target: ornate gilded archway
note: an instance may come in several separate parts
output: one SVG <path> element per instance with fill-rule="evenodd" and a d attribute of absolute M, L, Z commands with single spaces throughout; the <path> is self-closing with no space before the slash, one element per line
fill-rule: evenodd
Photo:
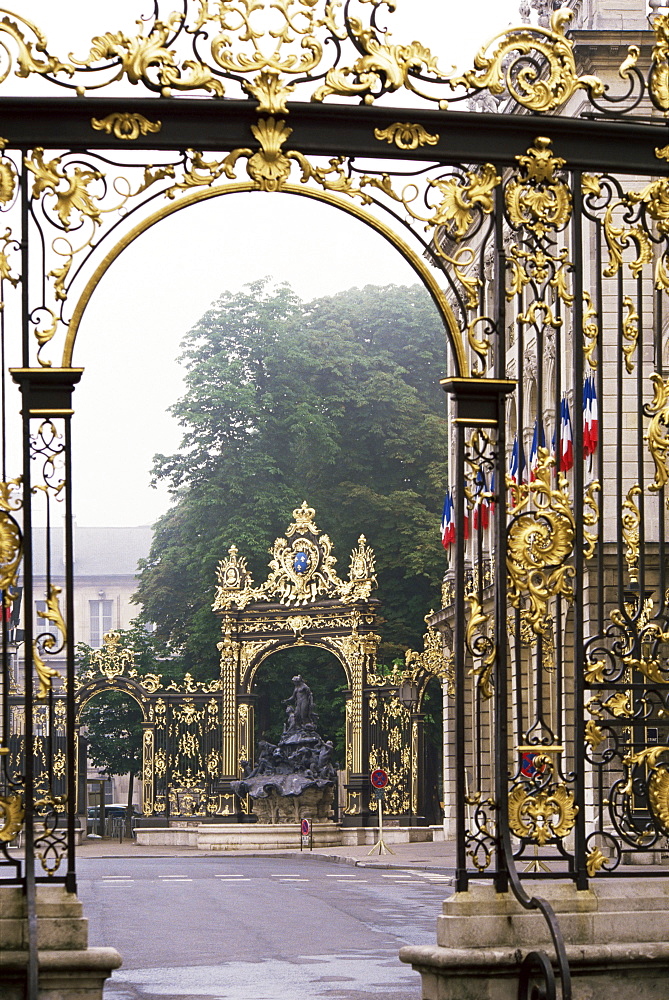
<path fill-rule="evenodd" d="M 347 580 L 338 576 L 332 542 L 315 524 L 315 510 L 304 503 L 293 511 L 293 518 L 284 535 L 274 542 L 267 580 L 256 587 L 244 559 L 234 544 L 218 567 L 218 584 L 213 608 L 221 617 L 222 640 L 219 644 L 221 671 L 223 744 L 222 783 L 224 811 L 231 814 L 235 811 L 234 796 L 228 784 L 239 777 L 240 760 L 253 760 L 253 683 L 256 672 L 264 660 L 277 651 L 296 646 L 311 646 L 330 651 L 340 662 L 347 677 L 345 778 L 347 794 L 345 820 L 358 825 L 367 811 L 367 707 L 365 695 L 369 675 L 374 673 L 378 643 L 378 601 L 371 596 L 376 584 L 374 553 L 362 534 L 351 554 Z"/>

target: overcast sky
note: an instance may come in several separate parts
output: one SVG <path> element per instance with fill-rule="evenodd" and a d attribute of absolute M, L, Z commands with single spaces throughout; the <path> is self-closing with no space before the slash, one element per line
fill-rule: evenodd
<path fill-rule="evenodd" d="M 265 274 L 289 283 L 305 300 L 363 284 L 414 283 L 415 275 L 396 251 L 363 224 L 331 208 L 291 195 L 233 195 L 196 205 L 163 221 L 132 244 L 109 270 L 93 296 L 80 329 L 74 363 L 87 369 L 75 394 L 74 443 L 74 507 L 79 525 L 128 525 L 152 523 L 169 506 L 166 491 L 149 489 L 149 472 L 155 452 L 170 453 L 178 447 L 181 431 L 165 410 L 181 393 L 180 369 L 176 361 L 180 339 L 224 289 L 234 291 Z M 422 40 L 436 54 L 442 67 L 468 68 L 475 50 L 510 23 L 518 23 L 518 0 L 397 0 L 398 13 L 384 18 L 396 41 Z M 62 0 L 15 0 L 17 11 L 40 26 L 49 39 L 49 49 L 64 59 L 69 52 L 86 53 L 92 35 L 121 30 L 132 35 L 134 19 L 151 5 L 140 0 L 105 2 Z M 20 83 L 7 79 L 0 93 L 26 92 Z M 139 89 L 132 89 L 133 96 L 143 96 Z M 52 97 L 63 93 L 50 87 Z"/>

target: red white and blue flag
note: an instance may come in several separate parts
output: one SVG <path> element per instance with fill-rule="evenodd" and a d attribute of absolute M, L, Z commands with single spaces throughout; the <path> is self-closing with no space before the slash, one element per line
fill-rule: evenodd
<path fill-rule="evenodd" d="M 477 475 L 473 514 L 473 524 L 474 530 L 487 529 L 489 523 L 490 509 L 490 503 L 484 471 L 479 468 Z"/>
<path fill-rule="evenodd" d="M 454 510 L 451 491 L 447 490 L 445 496 L 442 515 L 441 529 L 442 545 L 447 549 L 455 540 L 455 527 Z"/>
<path fill-rule="evenodd" d="M 538 451 L 539 447 L 545 447 L 545 440 L 543 424 L 539 425 L 538 418 L 535 421 L 533 437 L 531 446 L 529 462 L 530 478 L 530 483 L 536 479 L 536 470 L 538 466 Z"/>
<path fill-rule="evenodd" d="M 572 426 L 568 402 L 565 396 L 561 402 L 561 408 L 558 468 L 560 472 L 567 472 L 572 468 L 574 463 L 573 452 L 573 435 Z"/>
<path fill-rule="evenodd" d="M 509 474 L 514 484 L 518 484 L 524 480 L 525 476 L 525 461 L 524 450 L 521 454 L 517 434 L 514 438 L 509 469 Z"/>
<path fill-rule="evenodd" d="M 594 376 L 590 375 L 584 382 L 583 393 L 583 449 L 584 457 L 589 457 L 596 451 L 598 440 L 598 403 Z"/>

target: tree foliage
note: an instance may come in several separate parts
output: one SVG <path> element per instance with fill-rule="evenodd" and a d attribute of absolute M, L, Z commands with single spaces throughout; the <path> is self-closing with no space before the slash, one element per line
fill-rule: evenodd
<path fill-rule="evenodd" d="M 362 532 L 376 551 L 380 597 L 385 618 L 383 657 L 389 659 L 421 640 L 424 616 L 436 598 L 444 561 L 437 534 L 445 479 L 446 437 L 445 405 L 438 381 L 444 370 L 445 335 L 435 309 L 423 287 L 365 287 L 303 304 L 286 285 L 274 287 L 266 280 L 253 283 L 240 293 L 223 293 L 183 340 L 185 395 L 171 408 L 185 432 L 179 452 L 155 457 L 154 478 L 169 483 L 175 501 L 157 524 L 150 556 L 142 565 L 137 600 L 143 605 L 142 618 L 156 622 L 159 636 L 183 650 L 184 667 L 199 677 L 216 675 L 218 624 L 211 610 L 216 566 L 233 542 L 247 559 L 257 582 L 266 577 L 269 547 L 283 533 L 293 510 L 304 500 L 316 509 L 316 523 L 333 538 L 342 576 L 347 572 L 348 554 Z"/>

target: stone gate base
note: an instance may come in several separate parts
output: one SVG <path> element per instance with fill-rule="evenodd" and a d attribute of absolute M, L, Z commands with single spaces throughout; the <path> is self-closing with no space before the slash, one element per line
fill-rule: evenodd
<path fill-rule="evenodd" d="M 121 956 L 114 948 L 88 948 L 88 922 L 82 915 L 82 907 L 76 895 L 69 893 L 60 885 L 49 886 L 41 885 L 37 887 L 38 944 L 39 966 L 39 1000 L 101 1000 L 105 981 L 121 963 Z M 1 887 L 0 893 L 0 1000 L 24 1000 L 27 962 L 27 920 L 25 898 L 20 887 Z"/>
<path fill-rule="evenodd" d="M 669 879 L 609 880 L 579 892 L 571 884 L 557 883 L 536 885 L 535 892 L 553 905 L 565 939 L 572 977 L 573 1000 L 666 1000 L 669 996 Z M 517 1000 L 519 963 L 529 951 L 540 949 L 555 959 L 548 928 L 540 913 L 523 910 L 511 894 L 496 894 L 494 887 L 474 886 L 468 892 L 458 893 L 443 903 L 443 915 L 438 917 L 437 946 L 407 946 L 400 950 L 401 960 L 412 965 L 422 976 L 422 1000 Z"/>
<path fill-rule="evenodd" d="M 224 850 L 300 849 L 300 828 L 298 823 L 280 824 L 262 824 L 258 823 L 240 824 L 201 824 L 197 821 L 170 821 L 169 826 L 136 829 L 136 842 L 138 846 L 157 846 L 188 847 L 205 851 Z M 378 830 L 374 827 L 343 827 L 330 821 L 318 821 L 313 824 L 313 847 L 337 847 L 374 845 L 378 838 Z M 384 827 L 384 841 L 388 844 L 443 841 L 443 827 Z"/>

